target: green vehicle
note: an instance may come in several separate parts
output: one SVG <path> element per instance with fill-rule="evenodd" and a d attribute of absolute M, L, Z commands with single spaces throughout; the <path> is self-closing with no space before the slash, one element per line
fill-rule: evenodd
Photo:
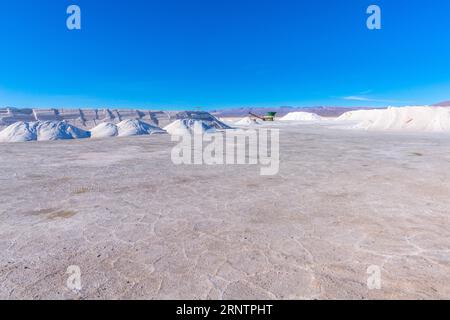
<path fill-rule="evenodd" d="M 274 121 L 275 117 L 277 113 L 278 112 L 268 112 L 266 116 L 264 118 L 265 121 Z"/>
<path fill-rule="evenodd" d="M 277 113 L 278 112 L 269 112 L 264 116 L 259 116 L 250 112 L 249 115 L 257 118 L 264 121 L 274 121 L 275 117 Z"/>

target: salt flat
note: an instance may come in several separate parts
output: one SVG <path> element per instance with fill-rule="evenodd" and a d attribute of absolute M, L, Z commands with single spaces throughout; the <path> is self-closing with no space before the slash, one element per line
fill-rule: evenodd
<path fill-rule="evenodd" d="M 44 299 L 351 299 L 450 298 L 450 135 L 383 133 L 335 129 L 328 124 L 281 124 L 280 149 L 281 159 L 279 175 L 271 177 L 259 176 L 259 166 L 174 166 L 169 158 L 173 144 L 168 135 L 65 141 L 0 144 L 0 298 Z M 72 265 L 80 266 L 83 289 L 76 294 L 67 288 L 67 268 Z M 367 267 L 380 266 L 382 281 L 380 290 L 368 290 Z"/>

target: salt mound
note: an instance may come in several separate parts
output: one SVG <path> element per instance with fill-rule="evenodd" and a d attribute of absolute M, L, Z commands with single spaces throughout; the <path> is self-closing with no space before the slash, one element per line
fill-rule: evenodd
<path fill-rule="evenodd" d="M 284 121 L 319 121 L 323 119 L 318 115 L 313 113 L 305 112 L 293 112 L 288 114 L 279 120 Z"/>
<path fill-rule="evenodd" d="M 200 120 L 190 119 L 180 119 L 170 124 L 163 129 L 172 135 L 189 135 L 195 133 L 197 134 L 212 133 L 216 131 L 216 128 L 212 125 Z"/>
<path fill-rule="evenodd" d="M 46 141 L 70 139 L 90 138 L 90 133 L 68 124 L 64 121 L 39 121 L 37 122 L 17 122 L 9 126 L 0 132 L 0 142 L 10 142 L 41 141 Z"/>
<path fill-rule="evenodd" d="M 90 137 L 90 133 L 70 125 L 64 121 L 47 121 L 43 122 L 38 122 L 36 127 L 37 131 L 37 141 L 52 141 L 56 140 L 77 139 L 88 138 Z"/>
<path fill-rule="evenodd" d="M 160 128 L 146 123 L 139 120 L 132 119 L 128 119 L 116 124 L 107 122 L 99 124 L 95 128 L 91 129 L 91 138 L 103 138 L 119 136 L 122 137 L 130 136 L 147 135 L 159 133 L 165 133 L 165 131 Z"/>
<path fill-rule="evenodd" d="M 24 142 L 28 141 L 37 140 L 36 123 L 20 122 L 16 122 L 6 128 L 0 132 L 0 142 Z"/>
<path fill-rule="evenodd" d="M 200 121 L 202 122 L 208 127 L 214 128 L 218 130 L 224 130 L 231 129 L 231 127 L 219 120 L 208 112 L 194 111 L 188 111 L 184 112 L 181 112 L 176 115 L 176 120 L 191 120 Z"/>
<path fill-rule="evenodd" d="M 409 131 L 432 132 L 450 132 L 450 109 L 443 107 L 434 107 L 425 106 L 421 107 L 391 107 L 387 109 L 375 110 L 369 110 L 357 111 L 357 113 L 352 115 L 343 115 L 337 120 L 354 120 L 359 122 L 355 127 L 367 130 L 394 131 Z"/>
<path fill-rule="evenodd" d="M 235 123 L 237 125 L 245 126 L 254 125 L 258 125 L 261 123 L 255 119 L 254 119 L 250 117 L 246 117 L 242 119 Z"/>
<path fill-rule="evenodd" d="M 362 121 L 366 120 L 370 118 L 377 117 L 378 113 L 385 109 L 374 109 L 370 110 L 358 110 L 347 112 L 343 114 L 335 120 L 340 121 Z"/>
<path fill-rule="evenodd" d="M 146 123 L 139 120 L 127 119 L 117 124 L 118 136 L 123 137 L 130 136 L 143 135 L 147 135 L 159 133 L 165 133 L 165 131 L 158 127 L 150 125 Z"/>
<path fill-rule="evenodd" d="M 116 125 L 111 123 L 105 122 L 106 123 L 101 123 L 94 128 L 90 130 L 92 139 L 93 138 L 101 138 L 114 137 L 118 135 L 118 129 Z"/>

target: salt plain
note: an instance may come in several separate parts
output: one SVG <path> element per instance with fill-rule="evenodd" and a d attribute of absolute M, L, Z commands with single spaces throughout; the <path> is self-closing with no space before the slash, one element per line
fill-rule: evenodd
<path fill-rule="evenodd" d="M 337 129 L 327 122 L 314 124 L 276 123 L 268 126 L 280 129 L 280 173 L 272 177 L 261 177 L 257 166 L 174 166 L 170 160 L 172 144 L 168 135 L 0 144 L 0 299 L 342 299 L 411 299 L 450 298 L 450 138 L 449 134 L 382 132 Z M 67 267 L 78 265 L 82 273 L 82 290 L 76 294 L 67 288 Z M 374 265 L 381 267 L 382 285 L 380 290 L 369 290 L 367 268 Z"/>

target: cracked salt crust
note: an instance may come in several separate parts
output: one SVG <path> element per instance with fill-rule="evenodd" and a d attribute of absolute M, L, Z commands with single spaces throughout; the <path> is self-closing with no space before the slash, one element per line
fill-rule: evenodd
<path fill-rule="evenodd" d="M 131 137 L 107 140 L 65 141 L 0 145 L 0 299 L 341 299 L 361 299 L 450 298 L 450 140 L 444 136 L 335 130 L 325 124 L 303 125 L 284 125 L 275 123 L 270 126 L 281 128 L 280 146 L 281 162 L 279 175 L 270 178 L 258 176 L 259 168 L 248 166 L 173 166 L 170 160 L 171 144 L 169 136 Z M 70 264 L 81 267 L 83 288 L 77 295 L 66 288 L 67 268 Z M 366 269 L 371 265 L 379 265 L 382 273 L 382 290 L 368 290 Z"/>

